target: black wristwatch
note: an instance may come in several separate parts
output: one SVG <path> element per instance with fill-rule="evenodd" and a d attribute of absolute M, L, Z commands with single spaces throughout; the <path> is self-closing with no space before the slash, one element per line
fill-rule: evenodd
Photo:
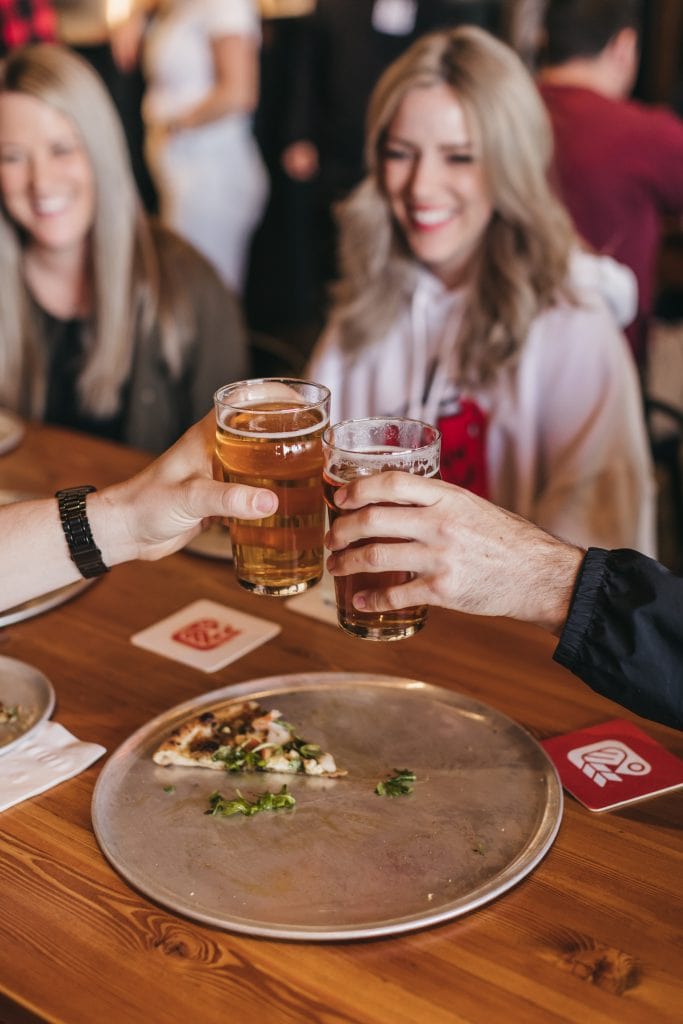
<path fill-rule="evenodd" d="M 109 567 L 104 564 L 100 549 L 95 545 L 86 511 L 86 496 L 96 490 L 91 484 L 60 490 L 54 494 L 58 501 L 59 513 L 70 555 L 82 576 L 86 578 L 96 577 L 109 571 Z"/>

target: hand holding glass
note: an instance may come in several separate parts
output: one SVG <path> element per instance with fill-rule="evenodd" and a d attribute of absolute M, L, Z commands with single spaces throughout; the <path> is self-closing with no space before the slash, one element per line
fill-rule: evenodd
<path fill-rule="evenodd" d="M 301 593 L 320 580 L 323 571 L 325 510 L 322 489 L 322 459 L 321 436 L 329 421 L 330 392 L 326 387 L 311 382 L 282 378 L 266 378 L 239 382 L 221 387 L 214 396 L 217 426 L 216 449 L 224 480 L 268 488 L 278 495 L 279 505 L 275 514 L 259 521 L 231 520 L 230 529 L 237 580 L 245 588 L 255 593 L 273 596 L 290 596 Z"/>
<path fill-rule="evenodd" d="M 440 454 L 441 435 L 437 428 L 413 419 L 376 417 L 366 419 L 348 420 L 328 428 L 323 435 L 324 487 L 330 522 L 344 513 L 335 506 L 334 494 L 341 485 L 360 476 L 397 470 L 429 477 L 438 475 Z M 423 627 L 428 607 L 422 606 L 386 612 L 362 612 L 353 607 L 353 595 L 365 588 L 396 586 L 411 579 L 409 572 L 389 572 L 376 574 L 361 573 L 335 578 L 338 620 L 341 627 L 353 635 L 374 640 L 395 640 L 411 636 Z"/>

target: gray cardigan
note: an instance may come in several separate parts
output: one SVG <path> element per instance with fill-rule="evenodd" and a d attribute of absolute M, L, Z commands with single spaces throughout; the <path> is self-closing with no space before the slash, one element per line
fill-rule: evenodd
<path fill-rule="evenodd" d="M 246 377 L 248 370 L 247 335 L 239 304 L 235 296 L 229 292 L 205 259 L 177 236 L 163 228 L 155 227 L 153 237 L 157 248 L 164 291 L 174 294 L 183 289 L 188 299 L 193 325 L 184 347 L 181 373 L 175 380 L 163 358 L 158 325 L 147 335 L 137 330 L 131 374 L 127 383 L 121 441 L 154 453 L 163 451 L 211 408 L 213 394 L 220 385 Z M 40 335 L 44 340 L 48 353 L 57 332 L 64 329 L 64 325 L 35 306 Z"/>

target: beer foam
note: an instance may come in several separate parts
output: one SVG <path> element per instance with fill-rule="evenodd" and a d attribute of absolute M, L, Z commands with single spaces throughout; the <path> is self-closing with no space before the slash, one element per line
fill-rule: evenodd
<path fill-rule="evenodd" d="M 220 424 L 220 429 L 226 434 L 236 437 L 242 437 L 247 439 L 265 441 L 270 440 L 285 439 L 289 440 L 310 435 L 320 431 L 327 424 L 323 422 L 297 431 L 285 431 L 281 432 L 267 431 L 243 431 Z"/>
<path fill-rule="evenodd" d="M 322 432 L 327 427 L 329 422 L 328 418 L 323 417 L 297 430 L 276 431 L 267 429 L 263 430 L 241 430 L 224 420 L 233 416 L 236 411 L 253 412 L 263 417 L 276 417 L 291 414 L 300 414 L 309 408 L 305 403 L 293 404 L 276 410 L 253 410 L 247 403 L 243 405 L 236 405 L 222 415 L 222 409 L 217 420 L 219 429 L 227 435 L 259 440 L 292 439 Z"/>
<path fill-rule="evenodd" d="M 329 464 L 325 468 L 325 475 L 330 482 L 341 485 L 359 477 L 374 475 L 381 472 L 399 471 L 430 478 L 439 473 L 439 460 L 432 458 L 414 459 L 415 452 L 410 449 L 389 449 L 377 445 L 352 454 L 340 452 L 335 456 L 330 456 Z M 405 464 L 395 464 L 395 460 L 401 460 Z M 407 457 L 411 458 L 409 462 L 405 461 Z M 352 475 L 339 475 L 344 473 Z"/>

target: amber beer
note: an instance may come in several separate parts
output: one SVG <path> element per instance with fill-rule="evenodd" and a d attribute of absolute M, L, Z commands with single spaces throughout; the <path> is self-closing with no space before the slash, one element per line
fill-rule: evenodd
<path fill-rule="evenodd" d="M 334 494 L 341 485 L 360 476 L 392 470 L 398 470 L 425 476 L 438 476 L 441 434 L 437 429 L 419 421 L 406 419 L 369 418 L 364 420 L 349 420 L 329 428 L 323 438 L 325 500 L 331 524 L 344 511 L 335 507 Z M 386 641 L 407 638 L 420 630 L 426 621 L 427 606 L 415 606 L 384 612 L 362 612 L 353 607 L 353 597 L 358 591 L 366 589 L 381 589 L 406 583 L 412 578 L 410 572 L 385 572 L 381 573 L 359 573 L 335 578 L 335 586 L 338 620 L 341 627 L 350 634 L 367 639 Z M 359 544 L 374 543 L 374 538 Z"/>
<path fill-rule="evenodd" d="M 216 451 L 226 481 L 268 488 L 277 494 L 279 502 L 276 514 L 260 520 L 231 520 L 230 529 L 236 575 L 239 583 L 251 592 L 273 596 L 290 596 L 301 593 L 319 581 L 323 573 L 325 510 L 322 488 L 322 434 L 329 421 L 329 391 L 322 386 L 302 381 L 273 378 L 230 385 L 217 391 L 215 398 L 217 420 Z"/>

